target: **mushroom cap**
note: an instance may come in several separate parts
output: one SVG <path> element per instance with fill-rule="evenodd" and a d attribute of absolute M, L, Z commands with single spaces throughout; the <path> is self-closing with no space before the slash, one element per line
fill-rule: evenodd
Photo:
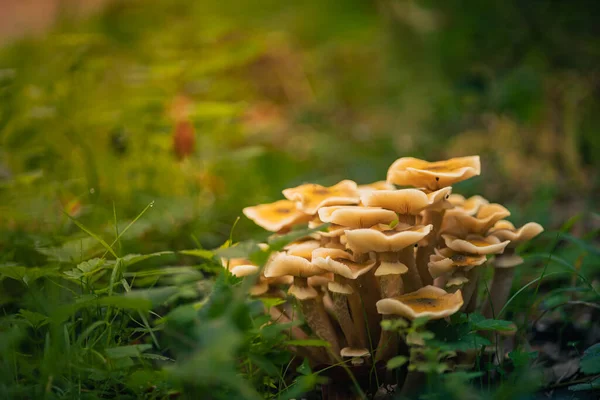
<path fill-rule="evenodd" d="M 375 270 L 374 274 L 375 276 L 396 275 L 400 275 L 404 274 L 408 272 L 408 267 L 404 264 L 400 262 L 392 262 L 382 261 L 379 267 Z"/>
<path fill-rule="evenodd" d="M 446 283 L 445 287 L 457 286 L 462 287 L 464 284 L 469 282 L 469 280 L 466 276 L 462 275 L 455 275 L 450 277 Z"/>
<path fill-rule="evenodd" d="M 384 190 L 374 191 L 361 195 L 361 201 L 365 206 L 374 207 L 380 207 L 401 214 L 407 214 L 416 215 L 423 210 L 429 205 L 429 200 L 427 194 L 420 190 L 416 189 L 400 189 L 398 190 Z"/>
<path fill-rule="evenodd" d="M 352 228 L 363 228 L 370 227 L 376 224 L 381 223 L 388 224 L 398 219 L 396 213 L 390 210 L 377 207 L 336 206 L 330 206 L 319 209 L 318 214 L 321 221 Z"/>
<path fill-rule="evenodd" d="M 342 349 L 341 348 L 340 355 L 343 357 L 369 357 L 370 353 L 368 349 L 364 348 L 356 348 L 346 347 Z"/>
<path fill-rule="evenodd" d="M 348 227 L 332 224 L 327 227 L 325 231 L 314 232 L 315 237 L 338 237 L 342 235 L 347 228 Z M 313 220 L 308 223 L 308 227 L 312 229 L 316 228 L 323 224 L 321 220 L 317 221 Z"/>
<path fill-rule="evenodd" d="M 295 202 L 287 200 L 280 200 L 272 203 L 243 208 L 244 215 L 263 228 L 272 232 L 277 232 L 289 228 L 294 225 L 306 222 L 311 217 L 298 209 Z"/>
<path fill-rule="evenodd" d="M 326 286 L 331 282 L 333 281 L 334 277 L 332 273 L 324 273 L 324 274 L 312 276 L 312 277 L 307 278 L 308 285 L 314 287 L 321 287 Z"/>
<path fill-rule="evenodd" d="M 259 279 L 257 283 L 250 288 L 249 293 L 252 296 L 259 296 L 265 294 L 269 289 L 269 284 L 266 280 L 260 279 Z"/>
<path fill-rule="evenodd" d="M 453 185 L 453 184 L 467 179 L 480 174 L 481 170 L 479 156 L 469 156 L 448 159 L 443 161 L 431 162 L 410 157 L 406 157 L 396 160 L 389 169 L 387 175 L 387 181 L 391 183 L 404 186 L 425 187 L 431 190 Z"/>
<path fill-rule="evenodd" d="M 278 253 L 266 265 L 263 272 L 264 276 L 268 278 L 277 277 L 288 275 L 299 277 L 308 277 L 325 273 L 326 271 L 322 270 L 306 259 L 302 257 L 282 253 Z"/>
<path fill-rule="evenodd" d="M 346 246 L 355 253 L 382 252 L 390 252 L 399 251 L 418 242 L 427 236 L 432 231 L 433 225 L 418 225 L 401 230 L 392 230 L 380 231 L 372 228 L 368 229 L 360 229 L 348 230 L 344 233 L 347 241 Z"/>
<path fill-rule="evenodd" d="M 237 277 L 243 277 L 251 275 L 256 273 L 259 271 L 259 267 L 253 264 L 248 260 L 244 258 L 231 258 L 229 259 L 225 258 L 221 258 L 221 263 L 224 268 L 228 269 L 231 274 Z"/>
<path fill-rule="evenodd" d="M 406 318 L 412 320 L 419 317 L 428 317 L 431 319 L 440 319 L 451 315 L 459 311 L 463 304 L 462 292 L 459 290 L 454 293 L 448 293 L 440 288 L 429 285 L 414 292 L 406 294 L 396 297 L 379 300 L 376 304 L 378 313 L 398 315 Z"/>
<path fill-rule="evenodd" d="M 434 279 L 447 274 L 450 274 L 457 270 L 468 271 L 475 267 L 479 266 L 485 263 L 487 259 L 485 255 L 464 254 L 456 252 L 449 248 L 445 248 L 441 250 L 435 249 L 436 254 L 430 255 L 430 261 L 428 264 L 428 269 L 431 275 Z"/>
<path fill-rule="evenodd" d="M 313 299 L 318 297 L 318 292 L 313 287 L 309 286 L 301 286 L 293 285 L 288 289 L 288 293 L 299 300 Z"/>
<path fill-rule="evenodd" d="M 490 235 L 497 237 L 500 240 L 511 240 L 511 248 L 519 244 L 530 240 L 544 231 L 544 228 L 539 224 L 534 222 L 530 222 L 518 229 L 515 229 L 513 225 L 511 230 L 510 227 L 511 223 L 507 221 L 498 221 L 490 230 Z"/>
<path fill-rule="evenodd" d="M 320 247 L 320 242 L 316 240 L 306 240 L 304 241 L 300 241 L 291 243 L 284 247 L 288 255 L 298 256 L 306 259 L 311 260 L 313 250 L 314 250 Z"/>
<path fill-rule="evenodd" d="M 307 214 L 314 215 L 322 207 L 336 205 L 358 204 L 359 200 L 359 194 L 356 183 L 350 180 L 344 180 L 330 187 L 326 187 L 316 184 L 304 184 L 297 187 L 283 190 L 284 196 L 289 200 L 296 202 L 296 207 Z"/>
<path fill-rule="evenodd" d="M 353 294 L 354 292 L 353 288 L 349 285 L 333 281 L 329 282 L 327 286 L 329 291 L 335 293 L 347 295 Z"/>
<path fill-rule="evenodd" d="M 349 253 L 347 251 L 335 248 L 319 248 L 312 251 L 312 259 L 322 258 L 324 259 L 328 257 L 335 259 L 341 258 L 342 259 L 353 260 L 353 256 Z"/>
<path fill-rule="evenodd" d="M 457 194 L 453 194 L 449 196 L 448 200 L 451 204 L 455 206 L 454 212 L 460 212 L 464 214 L 471 215 L 475 215 L 479 210 L 481 206 L 489 204 L 489 201 L 482 196 L 476 195 L 466 199 L 461 195 Z"/>
<path fill-rule="evenodd" d="M 370 184 L 358 185 L 357 189 L 358 189 L 360 195 L 374 191 L 381 190 L 391 190 L 395 189 L 394 185 L 391 184 L 386 181 L 379 181 L 371 183 Z"/>
<path fill-rule="evenodd" d="M 498 203 L 481 205 L 475 216 L 470 215 L 464 212 L 460 208 L 452 209 L 447 211 L 441 226 L 440 232 L 460 236 L 465 236 L 468 234 L 478 234 L 483 235 L 496 223 L 500 220 L 510 215 L 510 211 Z"/>
<path fill-rule="evenodd" d="M 454 236 L 447 234 L 442 234 L 442 238 L 443 238 L 447 247 L 455 251 L 464 253 L 485 255 L 490 254 L 498 254 L 503 252 L 505 248 L 510 242 L 506 241 L 500 242 L 500 240 L 493 236 L 484 237 L 476 235 L 470 235 L 465 239 L 460 239 Z"/>
<path fill-rule="evenodd" d="M 355 279 L 371 270 L 375 266 L 375 262 L 371 261 L 363 263 L 357 263 L 343 258 L 334 259 L 329 256 L 325 258 L 314 258 L 313 263 L 320 268 L 348 279 Z"/>

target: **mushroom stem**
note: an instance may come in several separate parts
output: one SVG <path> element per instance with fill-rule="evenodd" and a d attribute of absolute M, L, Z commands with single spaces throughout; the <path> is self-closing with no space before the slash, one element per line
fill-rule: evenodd
<path fill-rule="evenodd" d="M 412 246 L 410 246 L 403 249 L 399 252 L 399 261 L 404 264 L 405 264 L 408 269 L 408 271 L 403 278 L 405 290 L 408 293 L 415 291 L 423 287 L 423 284 L 418 271 L 415 263 L 414 250 Z"/>
<path fill-rule="evenodd" d="M 393 274 L 383 275 L 378 277 L 380 285 L 381 293 L 381 298 L 388 298 L 398 296 L 402 294 L 404 287 L 402 279 L 401 274 L 397 273 L 398 274 Z M 399 263 L 399 253 L 395 252 L 386 252 L 384 253 L 379 253 L 379 261 L 384 262 Z"/>
<path fill-rule="evenodd" d="M 480 267 L 476 267 L 467 272 L 467 278 L 470 280 L 462 287 L 462 292 L 464 303 L 460 311 L 466 312 L 472 297 L 477 290 L 478 280 L 480 269 Z"/>
<path fill-rule="evenodd" d="M 335 292 L 331 292 L 333 303 L 333 309 L 346 340 L 348 346 L 357 348 L 366 347 L 367 344 L 365 335 L 360 335 L 360 331 L 355 325 L 349 306 L 349 296 L 351 296 L 355 293 L 349 295 Z M 346 285 L 348 284 L 348 280 L 335 274 L 335 281 Z"/>
<path fill-rule="evenodd" d="M 357 296 L 359 300 L 360 310 L 363 317 L 363 326 L 365 326 L 364 321 L 365 321 L 364 317 L 366 316 L 366 327 L 368 331 L 366 335 L 368 346 L 364 346 L 370 350 L 374 349 L 374 344 L 375 338 L 379 337 L 381 330 L 381 324 L 380 326 L 381 317 L 377 311 L 376 303 L 381 299 L 380 289 L 378 280 L 374 275 L 374 270 L 372 270 L 359 277 L 356 281 L 356 286 Z"/>
<path fill-rule="evenodd" d="M 433 229 L 427 237 L 427 246 L 417 248 L 416 263 L 423 285 L 433 285 L 433 279 L 428 269 L 428 265 L 430 257 L 433 253 L 438 241 L 439 233 L 445 211 L 445 210 L 440 211 L 432 210 L 426 210 L 424 215 L 423 224 L 433 224 Z"/>
<path fill-rule="evenodd" d="M 303 314 L 308 325 L 318 337 L 330 343 L 332 352 L 337 356 L 339 356 L 340 348 L 339 341 L 334 327 L 325 309 L 320 296 L 317 297 L 300 300 L 300 303 Z M 300 287 L 308 287 L 307 278 L 301 277 L 294 277 L 294 285 Z"/>
<path fill-rule="evenodd" d="M 324 349 L 316 347 L 295 347 L 291 346 L 290 348 L 296 353 L 302 356 L 308 357 L 312 361 L 315 363 L 326 363 L 329 359 Z M 269 313 L 273 322 L 281 324 L 291 323 L 292 321 L 286 314 L 276 307 L 269 307 Z M 294 326 L 289 329 L 288 334 L 291 338 L 298 340 L 303 340 L 308 339 L 308 336 L 300 327 Z"/>
<path fill-rule="evenodd" d="M 466 314 L 467 313 L 471 313 L 475 312 L 477 308 L 478 297 L 478 290 L 475 290 L 472 295 L 470 300 L 465 309 Z"/>
<path fill-rule="evenodd" d="M 487 318 L 499 317 L 499 313 L 505 305 L 509 297 L 514 275 L 515 267 L 509 267 L 503 268 L 495 267 L 490 289 L 490 293 L 487 302 L 485 302 L 483 314 Z"/>
<path fill-rule="evenodd" d="M 399 348 L 399 336 L 398 332 L 387 330 L 382 329 L 379 340 L 375 355 L 375 361 L 388 360 L 395 356 L 398 352 Z M 383 315 L 383 320 L 391 320 L 399 318 L 393 315 Z"/>

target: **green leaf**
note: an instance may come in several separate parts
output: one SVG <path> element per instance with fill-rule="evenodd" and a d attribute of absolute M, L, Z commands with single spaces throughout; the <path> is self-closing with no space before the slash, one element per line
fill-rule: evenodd
<path fill-rule="evenodd" d="M 538 357 L 538 352 L 528 352 L 516 350 L 511 351 L 507 354 L 509 358 L 513 363 L 516 368 L 527 366 L 534 360 Z"/>
<path fill-rule="evenodd" d="M 152 348 L 152 345 L 148 344 L 142 344 L 140 345 L 131 345 L 109 348 L 105 348 L 105 355 L 109 358 L 116 359 L 128 357 L 138 357 L 144 352 Z"/>
<path fill-rule="evenodd" d="M 32 327 L 37 328 L 45 325 L 49 323 L 49 318 L 45 315 L 35 312 L 23 309 L 19 310 L 19 315 L 29 323 Z"/>
<path fill-rule="evenodd" d="M 474 313 L 469 315 L 469 322 L 471 323 L 472 329 L 480 331 L 497 331 L 506 332 L 515 331 L 516 329 L 515 325 L 510 321 L 489 319 L 485 319 L 481 314 Z"/>
<path fill-rule="evenodd" d="M 387 369 L 391 370 L 402 366 L 408 362 L 408 357 L 402 356 L 397 356 L 390 359 L 387 363 Z"/>
<path fill-rule="evenodd" d="M 0 277 L 5 277 L 20 281 L 28 285 L 38 279 L 45 276 L 49 276 L 58 275 L 58 268 L 45 267 L 47 268 L 29 267 L 5 265 L 0 266 Z"/>
<path fill-rule="evenodd" d="M 465 351 L 473 349 L 478 349 L 483 346 L 487 346 L 491 344 L 489 340 L 481 336 L 477 335 L 473 333 L 469 333 L 460 337 L 456 340 L 447 342 L 438 340 L 431 340 L 427 341 L 427 346 L 434 346 L 438 347 L 443 350 L 448 350 Z"/>
<path fill-rule="evenodd" d="M 330 343 L 326 341 L 318 339 L 305 339 L 303 340 L 290 340 L 283 342 L 287 345 L 296 346 L 301 346 L 305 347 L 307 346 L 326 347 L 331 347 Z"/>
<path fill-rule="evenodd" d="M 270 376 L 274 377 L 279 376 L 279 370 L 274 363 L 269 360 L 265 357 L 261 355 L 255 354 L 249 354 L 250 361 Z"/>
<path fill-rule="evenodd" d="M 183 250 L 178 252 L 185 255 L 188 255 L 198 257 L 205 259 L 211 259 L 215 256 L 214 252 L 210 250 L 200 249 L 196 249 L 192 250 Z"/>
<path fill-rule="evenodd" d="M 214 251 L 214 255 L 218 257 L 229 259 L 234 258 L 244 258 L 248 259 L 253 253 L 261 251 L 256 241 L 248 240 L 249 241 L 240 242 L 233 245 L 229 247 L 224 248 L 220 248 Z"/>
<path fill-rule="evenodd" d="M 594 374 L 600 373 L 600 343 L 598 343 L 585 350 L 583 355 L 580 361 L 580 367 L 582 372 L 589 375 Z"/>
<path fill-rule="evenodd" d="M 121 259 L 125 264 L 126 266 L 130 266 L 134 264 L 145 260 L 150 258 L 173 254 L 173 252 L 171 251 L 163 251 L 159 252 L 143 255 L 137 254 L 130 254 L 123 257 Z"/>
<path fill-rule="evenodd" d="M 331 225 L 328 223 L 319 226 L 315 228 L 310 228 L 295 230 L 283 235 L 278 235 L 272 236 L 267 240 L 271 251 L 279 251 L 283 249 L 286 245 L 294 241 L 308 236 L 313 233 L 318 232 L 324 231 Z"/>

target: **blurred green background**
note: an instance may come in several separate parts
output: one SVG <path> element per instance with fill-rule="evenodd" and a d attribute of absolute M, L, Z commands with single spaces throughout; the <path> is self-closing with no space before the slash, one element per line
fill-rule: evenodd
<path fill-rule="evenodd" d="M 362 183 L 384 179 L 388 165 L 401 155 L 434 160 L 463 155 L 481 154 L 483 175 L 454 189 L 468 195 L 477 193 L 511 208 L 513 222 L 537 221 L 552 229 L 577 213 L 597 210 L 600 160 L 600 27 L 596 19 L 597 1 L 386 1 L 221 2 L 160 0 L 149 3 L 138 1 L 117 1 L 85 20 L 63 17 L 54 29 L 40 36 L 7 44 L 0 51 L 0 260 L 36 266 L 47 257 L 61 260 L 61 251 L 77 245 L 82 259 L 98 252 L 99 246 L 76 227 L 63 211 L 78 219 L 96 233 L 112 235 L 114 220 L 124 227 L 149 204 L 154 204 L 123 238 L 123 253 L 220 246 L 243 207 L 281 198 L 281 190 L 307 181 L 330 184 L 346 178 Z M 235 240 L 262 233 L 243 217 L 235 230 Z M 598 227 L 597 217 L 581 220 L 581 232 Z"/>

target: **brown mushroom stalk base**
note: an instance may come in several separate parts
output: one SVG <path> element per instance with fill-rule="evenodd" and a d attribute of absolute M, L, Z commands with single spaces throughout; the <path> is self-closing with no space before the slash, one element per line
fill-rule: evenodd
<path fill-rule="evenodd" d="M 357 293 L 358 302 L 363 320 L 363 327 L 366 327 L 366 337 L 368 345 L 364 347 L 373 350 L 376 338 L 379 337 L 381 330 L 381 324 L 380 326 L 381 317 L 377 311 L 376 303 L 380 300 L 381 294 L 378 280 L 374 275 L 374 271 L 372 270 L 358 278 L 355 282 L 355 289 Z M 354 317 L 354 309 L 351 308 Z"/>
<path fill-rule="evenodd" d="M 480 268 L 476 267 L 467 272 L 467 278 L 470 280 L 462 287 L 462 292 L 464 303 L 461 309 L 462 312 L 466 312 L 466 311 L 470 304 L 472 298 L 476 292 L 479 278 Z M 485 264 L 481 265 L 484 266 Z"/>
<path fill-rule="evenodd" d="M 508 299 L 512 285 L 515 269 L 514 267 L 509 267 L 507 268 L 495 268 L 493 275 L 492 282 L 490 286 L 490 294 L 484 305 L 483 315 L 487 318 L 497 318 L 505 305 Z"/>
<path fill-rule="evenodd" d="M 335 354 L 334 361 L 335 363 L 341 349 L 339 343 L 336 331 L 328 314 L 324 307 L 322 300 L 318 295 L 318 297 L 299 300 L 301 308 L 307 324 L 318 337 L 330 343 L 331 347 L 331 351 Z M 300 287 L 308 287 L 307 278 L 294 277 L 294 285 Z"/>
<path fill-rule="evenodd" d="M 405 248 L 399 252 L 399 261 L 404 264 L 408 268 L 408 272 L 403 275 L 404 289 L 406 293 L 410 293 L 419 289 L 424 286 L 423 285 L 420 275 L 415 262 L 414 250 L 412 246 L 410 246 Z"/>

